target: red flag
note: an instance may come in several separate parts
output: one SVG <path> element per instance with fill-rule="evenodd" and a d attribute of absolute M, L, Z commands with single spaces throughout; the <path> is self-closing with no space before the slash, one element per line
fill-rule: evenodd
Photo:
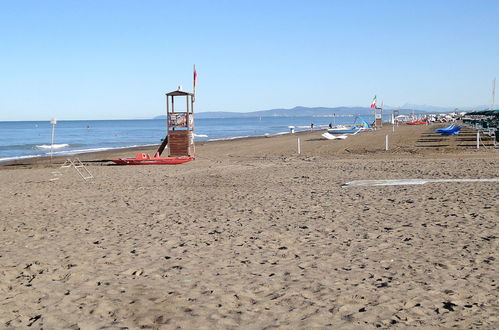
<path fill-rule="evenodd" d="M 194 66 L 193 77 L 194 89 L 195 91 L 196 85 L 197 74 L 195 64 Z"/>
<path fill-rule="evenodd" d="M 370 108 L 376 108 L 376 94 L 374 97 L 371 105 Z"/>
<path fill-rule="evenodd" d="M 195 98 L 196 82 L 197 78 L 197 74 L 195 65 L 194 64 L 193 71 L 193 92 L 194 96 L 193 97 L 193 102 Z"/>

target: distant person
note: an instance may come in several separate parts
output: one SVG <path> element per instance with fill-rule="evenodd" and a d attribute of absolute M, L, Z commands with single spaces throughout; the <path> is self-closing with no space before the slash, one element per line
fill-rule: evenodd
<path fill-rule="evenodd" d="M 314 124 L 312 122 L 310 126 L 311 128 L 312 131 L 314 127 Z"/>
<path fill-rule="evenodd" d="M 329 123 L 329 128 L 332 128 L 332 123 Z"/>

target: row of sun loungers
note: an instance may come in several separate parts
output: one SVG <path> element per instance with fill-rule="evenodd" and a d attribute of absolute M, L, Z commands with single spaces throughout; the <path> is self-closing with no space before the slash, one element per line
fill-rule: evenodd
<path fill-rule="evenodd" d="M 499 146 L 499 110 L 485 110 L 483 111 L 471 112 L 467 113 L 465 118 L 463 118 L 463 125 L 475 129 L 481 133 L 489 136 L 493 139 L 496 146 Z"/>

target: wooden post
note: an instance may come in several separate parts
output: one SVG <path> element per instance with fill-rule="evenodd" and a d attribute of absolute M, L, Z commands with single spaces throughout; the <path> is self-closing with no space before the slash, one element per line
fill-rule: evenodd
<path fill-rule="evenodd" d="M 298 136 L 297 141 L 297 150 L 298 154 L 301 154 L 301 152 L 300 139 Z"/>
<path fill-rule="evenodd" d="M 157 151 L 160 157 L 168 143 L 168 134 L 169 126 L 168 122 L 169 112 L 169 97 L 170 96 L 166 95 L 166 115 L 167 113 L 166 123 L 167 135 L 166 135 Z"/>
<path fill-rule="evenodd" d="M 190 115 L 189 110 L 189 95 L 186 95 L 186 126 L 188 131 L 190 131 L 189 118 Z M 190 144 L 190 141 L 189 142 Z"/>
<path fill-rule="evenodd" d="M 159 153 L 160 157 L 162 153 L 166 147 L 168 143 L 168 134 L 163 140 L 161 145 L 160 146 L 157 151 Z"/>
<path fill-rule="evenodd" d="M 195 95 L 194 97 L 195 89 L 194 87 L 193 94 L 189 96 L 188 97 L 188 101 L 190 96 L 190 112 L 188 120 L 188 125 L 191 132 L 190 135 L 191 133 L 190 140 L 192 149 L 191 150 L 191 154 L 195 154 L 194 132 L 194 118 L 192 117 L 192 128 L 190 124 L 191 117 L 192 115 L 193 117 L 194 107 L 194 103 Z"/>
<path fill-rule="evenodd" d="M 52 118 L 51 120 L 52 130 L 51 146 L 50 159 L 50 163 L 52 163 L 53 152 L 54 138 L 55 126 L 57 122 L 56 118 Z"/>
<path fill-rule="evenodd" d="M 476 144 L 477 149 L 479 149 L 479 143 L 480 135 L 479 131 L 477 131 Z"/>
<path fill-rule="evenodd" d="M 387 152 L 389 148 L 388 147 L 388 135 L 385 135 L 385 149 Z"/>

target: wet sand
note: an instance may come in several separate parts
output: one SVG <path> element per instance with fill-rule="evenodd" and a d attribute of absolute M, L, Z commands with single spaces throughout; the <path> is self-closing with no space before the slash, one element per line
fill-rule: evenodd
<path fill-rule="evenodd" d="M 0 323 L 2 328 L 148 328 L 224 329 L 229 328 L 363 328 L 401 326 L 480 328 L 498 328 L 499 312 L 497 280 L 499 199 L 499 183 L 431 183 L 416 186 L 342 187 L 348 181 L 367 179 L 456 178 L 499 178 L 498 150 L 488 147 L 475 150 L 472 130 L 453 137 L 441 137 L 432 133 L 437 126 L 400 127 L 351 136 L 345 141 L 322 140 L 319 131 L 272 137 L 198 143 L 195 161 L 177 166 L 110 166 L 109 158 L 133 157 L 136 152 L 154 150 L 134 149 L 79 155 L 96 178 L 85 182 L 71 169 L 58 169 L 64 159 L 24 161 L 0 163 L 0 213 L 3 217 L 0 226 Z M 302 154 L 296 155 L 296 139 L 300 137 Z M 385 134 L 389 134 L 390 150 L 385 151 Z M 50 181 L 56 170 L 62 173 L 57 181 Z"/>

